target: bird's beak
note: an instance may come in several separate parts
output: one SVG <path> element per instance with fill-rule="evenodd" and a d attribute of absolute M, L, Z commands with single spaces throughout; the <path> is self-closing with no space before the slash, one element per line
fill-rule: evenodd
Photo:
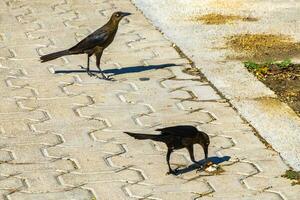
<path fill-rule="evenodd" d="M 131 13 L 127 12 L 122 12 L 122 15 L 123 17 L 131 15 Z"/>

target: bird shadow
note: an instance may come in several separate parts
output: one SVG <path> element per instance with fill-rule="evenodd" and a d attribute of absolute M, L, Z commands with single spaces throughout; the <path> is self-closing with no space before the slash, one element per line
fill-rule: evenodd
<path fill-rule="evenodd" d="M 201 169 L 200 165 L 201 166 L 203 166 L 205 163 L 205 159 L 203 159 L 199 161 L 196 163 L 198 164 L 194 163 L 184 168 L 179 169 L 178 167 L 176 170 L 176 175 L 178 175 L 182 174 L 187 173 L 200 168 Z M 215 156 L 213 157 L 209 157 L 207 161 L 208 162 L 212 162 L 214 164 L 218 164 L 222 163 L 226 161 L 229 161 L 231 157 L 230 156 L 226 156 L 220 157 Z"/>
<path fill-rule="evenodd" d="M 112 76 L 124 74 L 135 73 L 151 70 L 158 69 L 162 69 L 168 67 L 180 66 L 180 65 L 172 63 L 165 63 L 167 64 L 162 64 L 154 65 L 142 66 L 144 65 L 126 67 L 118 69 L 109 69 L 103 70 L 104 73 L 108 73 L 112 75 L 109 76 Z M 81 66 L 82 69 L 74 70 L 55 70 L 54 73 L 56 74 L 60 74 L 77 73 L 86 73 L 86 68 L 85 68 Z M 101 73 L 97 70 L 90 70 L 90 72 L 95 73 Z"/>

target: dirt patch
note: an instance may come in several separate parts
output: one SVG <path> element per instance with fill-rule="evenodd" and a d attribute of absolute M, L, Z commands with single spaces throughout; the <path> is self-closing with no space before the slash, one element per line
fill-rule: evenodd
<path fill-rule="evenodd" d="M 195 16 L 191 17 L 191 20 L 194 21 L 198 22 L 199 21 L 205 24 L 210 25 L 218 25 L 223 24 L 232 23 L 236 21 L 257 21 L 258 19 L 256 18 L 239 16 L 237 15 L 225 15 L 213 13 L 209 14 L 200 16 Z"/>
<path fill-rule="evenodd" d="M 280 60 L 300 55 L 300 42 L 295 42 L 291 37 L 283 35 L 265 34 L 240 34 L 238 35 L 234 35 L 227 38 L 226 45 L 227 47 L 233 50 L 240 55 L 229 56 L 228 59 L 236 59 L 245 61 L 249 60 L 254 61 L 279 60 Z"/>
<path fill-rule="evenodd" d="M 267 86 L 275 92 L 281 101 L 285 102 L 295 111 L 298 116 L 300 116 L 300 64 L 295 64 L 291 63 L 289 59 L 279 62 L 268 62 L 262 63 L 248 62 L 244 62 L 246 68 L 256 76 L 260 80 Z"/>

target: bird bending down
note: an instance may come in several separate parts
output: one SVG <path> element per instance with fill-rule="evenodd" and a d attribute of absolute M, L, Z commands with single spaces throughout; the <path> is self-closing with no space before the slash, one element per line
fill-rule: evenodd
<path fill-rule="evenodd" d="M 110 20 L 106 24 L 89 35 L 74 46 L 66 50 L 61 51 L 45 55 L 40 57 L 41 62 L 46 62 L 67 55 L 83 54 L 87 54 L 87 69 L 86 67 L 87 73 L 91 76 L 95 76 L 91 72 L 89 66 L 89 59 L 94 53 L 96 57 L 96 65 L 103 77 L 103 78 L 107 79 L 107 78 L 100 68 L 100 63 L 101 57 L 105 48 L 109 46 L 113 41 L 117 31 L 119 23 L 123 17 L 130 15 L 132 13 L 120 12 L 116 12 L 112 14 Z"/>
<path fill-rule="evenodd" d="M 165 143 L 168 149 L 166 157 L 167 162 L 169 170 L 168 174 L 175 174 L 176 172 L 172 170 L 169 163 L 171 154 L 174 150 L 178 149 L 187 148 L 191 159 L 194 163 L 198 164 L 194 157 L 193 144 L 200 144 L 204 150 L 205 158 L 205 162 L 207 162 L 208 154 L 208 147 L 210 143 L 209 137 L 205 132 L 199 131 L 194 127 L 189 125 L 178 126 L 168 127 L 155 130 L 161 132 L 161 135 L 139 134 L 140 133 L 123 132 L 139 140 L 144 140 L 148 139 Z"/>

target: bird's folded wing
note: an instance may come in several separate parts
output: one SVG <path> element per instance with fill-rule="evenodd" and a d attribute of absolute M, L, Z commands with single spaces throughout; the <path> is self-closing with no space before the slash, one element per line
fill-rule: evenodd
<path fill-rule="evenodd" d="M 172 127 L 168 127 L 160 129 L 157 130 L 160 131 L 161 131 L 162 135 L 170 135 L 184 137 L 195 137 L 197 135 L 198 131 L 195 127 L 189 126 L 176 126 Z"/>
<path fill-rule="evenodd" d="M 80 53 L 86 51 L 84 50 L 88 50 L 92 49 L 97 46 L 101 46 L 106 42 L 109 37 L 109 32 L 105 30 L 103 30 L 103 31 L 95 33 L 93 33 L 82 40 L 76 45 L 68 50 L 75 53 Z"/>

